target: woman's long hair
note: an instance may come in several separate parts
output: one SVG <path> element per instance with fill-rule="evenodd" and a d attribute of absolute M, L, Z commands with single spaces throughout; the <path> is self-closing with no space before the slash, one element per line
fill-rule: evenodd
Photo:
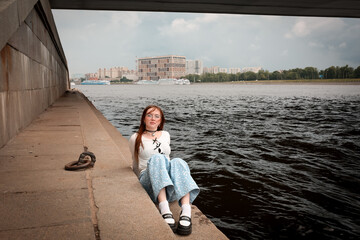
<path fill-rule="evenodd" d="M 153 112 L 155 109 L 159 110 L 159 111 L 161 115 L 161 121 L 157 129 L 158 130 L 163 130 L 163 127 L 165 122 L 165 118 L 163 112 L 160 107 L 159 107 L 155 105 L 148 105 L 143 111 L 140 124 L 139 129 L 137 132 L 138 134 L 135 142 L 134 155 L 137 162 L 138 164 L 139 162 L 138 156 L 140 147 L 141 145 L 143 148 L 143 144 L 141 139 L 143 134 L 146 130 L 145 122 L 144 121 L 148 110 L 152 108 L 154 109 L 150 112 L 149 113 Z"/>

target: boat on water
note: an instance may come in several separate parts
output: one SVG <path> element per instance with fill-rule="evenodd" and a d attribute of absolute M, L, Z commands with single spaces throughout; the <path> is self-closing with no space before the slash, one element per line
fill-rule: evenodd
<path fill-rule="evenodd" d="M 183 82 L 184 85 L 190 85 L 190 80 L 186 79 L 184 79 Z"/>
<path fill-rule="evenodd" d="M 110 85 L 110 81 L 104 80 L 86 80 L 82 82 L 81 81 L 81 85 Z"/>
<path fill-rule="evenodd" d="M 159 79 L 158 82 L 159 85 L 175 85 L 177 80 L 178 79 L 168 78 L 166 79 Z"/>
<path fill-rule="evenodd" d="M 154 80 L 139 80 L 136 84 L 142 85 L 157 84 L 158 84 L 158 81 Z"/>
<path fill-rule="evenodd" d="M 177 79 L 175 83 L 177 85 L 190 85 L 190 81 L 187 79 Z"/>
<path fill-rule="evenodd" d="M 175 83 L 177 85 L 183 85 L 184 83 L 182 79 L 177 79 Z"/>
<path fill-rule="evenodd" d="M 166 79 L 152 80 L 140 80 L 135 84 L 144 85 L 154 84 L 161 85 L 190 85 L 190 81 L 187 79 L 182 79 L 168 78 L 164 78 Z"/>

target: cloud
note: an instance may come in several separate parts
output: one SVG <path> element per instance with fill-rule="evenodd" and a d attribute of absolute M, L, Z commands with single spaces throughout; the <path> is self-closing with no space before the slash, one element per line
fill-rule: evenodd
<path fill-rule="evenodd" d="M 311 40 L 308 44 L 309 47 L 318 48 L 323 48 L 324 46 L 324 44 L 318 42 L 312 41 Z"/>
<path fill-rule="evenodd" d="M 117 26 L 121 27 L 122 26 L 131 27 L 135 27 L 141 24 L 142 21 L 138 13 L 134 12 L 113 12 L 111 15 L 111 23 L 113 26 Z"/>
<path fill-rule="evenodd" d="M 293 37 L 293 35 L 289 32 L 285 34 L 284 37 L 288 39 L 294 38 Z"/>
<path fill-rule="evenodd" d="M 98 24 L 96 23 L 89 23 L 91 24 L 87 24 L 84 28 L 84 30 L 89 31 L 87 32 L 98 29 Z"/>
<path fill-rule="evenodd" d="M 253 50 L 259 50 L 260 48 L 260 46 L 256 44 L 252 43 L 250 45 L 250 49 Z"/>
<path fill-rule="evenodd" d="M 341 42 L 343 43 L 339 44 L 339 48 L 346 48 L 347 45 L 346 42 Z"/>
<path fill-rule="evenodd" d="M 341 30 L 345 25 L 344 21 L 342 19 L 336 18 L 299 18 L 292 27 L 290 31 L 287 32 L 284 36 L 284 37 L 289 39 L 297 37 L 302 38 L 310 35 L 315 33 L 317 34 L 326 33 L 328 34 L 337 31 Z"/>
<path fill-rule="evenodd" d="M 311 27 L 307 25 L 308 24 L 304 21 L 300 21 L 296 23 L 292 29 L 292 33 L 296 36 L 301 37 L 303 37 L 309 34 L 310 34 L 311 30 Z"/>
<path fill-rule="evenodd" d="M 194 22 L 190 21 L 187 21 L 182 18 L 178 19 L 175 19 L 171 24 L 171 29 L 170 29 L 172 32 L 183 33 L 194 31 L 199 29 L 199 25 Z"/>
<path fill-rule="evenodd" d="M 170 25 L 167 25 L 159 27 L 158 30 L 159 30 L 161 35 L 175 35 L 187 33 L 194 33 L 199 30 L 202 26 L 203 24 L 207 24 L 215 21 L 218 19 L 218 15 L 214 14 L 202 14 L 204 15 L 187 20 L 184 18 L 176 18 L 172 21 Z"/>
<path fill-rule="evenodd" d="M 286 49 L 282 51 L 281 55 L 284 56 L 288 56 L 288 50 Z"/>

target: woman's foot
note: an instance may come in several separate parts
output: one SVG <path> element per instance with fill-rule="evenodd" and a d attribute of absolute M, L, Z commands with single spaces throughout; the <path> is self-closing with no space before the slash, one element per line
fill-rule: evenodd
<path fill-rule="evenodd" d="M 181 216 L 180 216 L 178 225 L 177 229 L 177 233 L 180 235 L 187 235 L 191 234 L 192 230 L 192 227 L 191 218 L 187 216 L 183 215 Z"/>
<path fill-rule="evenodd" d="M 180 235 L 187 235 L 191 234 L 192 230 L 191 215 L 191 208 L 190 204 L 186 203 L 187 204 L 182 204 L 181 209 L 182 207 L 182 211 L 181 211 L 178 225 L 177 232 Z"/>
<path fill-rule="evenodd" d="M 159 203 L 159 209 L 161 214 L 165 221 L 170 227 L 173 231 L 174 232 L 176 231 L 176 227 L 175 220 L 169 208 L 169 205 L 167 201 L 163 201 Z"/>
<path fill-rule="evenodd" d="M 176 226 L 175 221 L 172 214 L 170 213 L 165 213 L 167 214 L 163 214 L 162 216 L 165 220 L 166 224 L 167 223 L 174 233 L 176 232 Z"/>

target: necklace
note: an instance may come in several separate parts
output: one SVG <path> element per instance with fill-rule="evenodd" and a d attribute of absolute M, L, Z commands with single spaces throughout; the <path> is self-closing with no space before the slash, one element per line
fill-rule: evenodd
<path fill-rule="evenodd" d="M 152 136 L 156 136 L 155 135 L 157 131 L 156 129 L 155 131 L 145 130 L 150 133 L 151 133 Z"/>

